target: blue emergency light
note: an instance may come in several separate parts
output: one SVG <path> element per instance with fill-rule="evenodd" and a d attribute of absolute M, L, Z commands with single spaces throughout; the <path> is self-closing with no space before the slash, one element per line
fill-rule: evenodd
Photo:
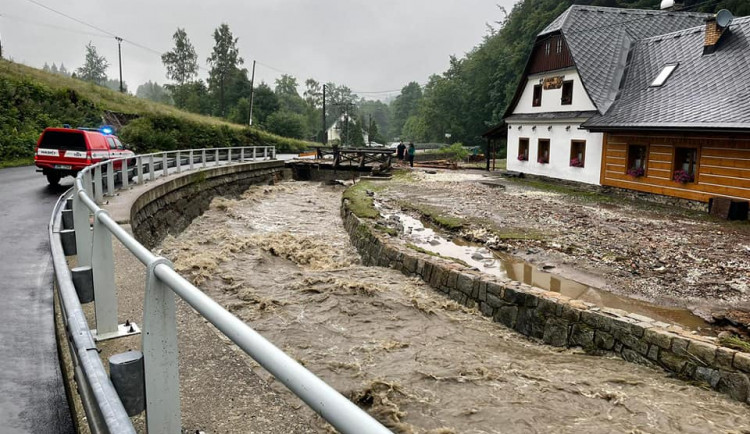
<path fill-rule="evenodd" d="M 114 128 L 110 126 L 101 126 L 99 130 L 102 134 L 109 135 L 113 134 L 114 130 Z"/>

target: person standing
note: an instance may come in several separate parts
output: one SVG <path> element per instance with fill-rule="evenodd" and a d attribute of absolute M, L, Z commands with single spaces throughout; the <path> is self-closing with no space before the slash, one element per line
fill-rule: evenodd
<path fill-rule="evenodd" d="M 398 160 L 402 161 L 404 160 L 406 147 L 403 143 L 404 142 L 400 142 L 397 147 L 397 156 Z"/>
<path fill-rule="evenodd" d="M 407 153 L 408 151 L 408 160 L 411 168 L 414 166 L 414 160 L 416 151 L 415 146 L 412 141 L 411 143 L 410 141 L 408 148 Z"/>

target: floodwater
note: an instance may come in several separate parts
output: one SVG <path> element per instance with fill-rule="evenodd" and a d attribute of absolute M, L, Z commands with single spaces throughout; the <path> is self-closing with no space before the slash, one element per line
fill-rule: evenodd
<path fill-rule="evenodd" d="M 398 229 L 404 240 L 416 246 L 447 258 L 454 258 L 484 273 L 521 282 L 546 290 L 560 293 L 570 298 L 592 303 L 598 306 L 618 309 L 647 316 L 666 323 L 675 324 L 687 329 L 698 331 L 704 334 L 713 334 L 710 325 L 687 309 L 657 305 L 645 301 L 618 295 L 556 275 L 513 256 L 492 252 L 485 247 L 457 238 L 449 239 L 434 227 L 402 212 L 390 209 L 384 204 L 376 203 L 376 207 L 387 220 L 388 224 Z"/>
<path fill-rule="evenodd" d="M 199 287 L 342 393 L 348 396 L 397 433 L 630 432 L 739 432 L 750 429 L 750 407 L 710 391 L 667 377 L 663 372 L 627 363 L 619 359 L 587 356 L 577 351 L 555 349 L 531 341 L 447 299 L 419 281 L 387 268 L 363 267 L 344 230 L 339 215 L 342 189 L 309 182 L 291 182 L 273 186 L 252 187 L 241 200 L 215 199 L 211 208 L 178 237 L 165 239 L 162 253 L 173 259 L 178 269 L 197 283 Z"/>

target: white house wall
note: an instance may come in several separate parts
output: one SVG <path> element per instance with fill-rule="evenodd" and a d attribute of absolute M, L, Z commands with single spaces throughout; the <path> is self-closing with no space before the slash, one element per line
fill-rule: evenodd
<path fill-rule="evenodd" d="M 582 121 L 576 120 L 569 123 L 535 123 L 531 122 L 517 123 L 509 123 L 507 153 L 507 170 L 591 184 L 600 185 L 603 134 L 590 132 L 578 129 Z M 570 160 L 571 144 L 573 140 L 586 140 L 585 167 L 570 167 Z M 537 162 L 539 139 L 550 139 L 549 163 L 545 164 Z M 529 156 L 528 161 L 518 161 L 519 138 L 529 138 Z"/>
<path fill-rule="evenodd" d="M 513 114 L 543 113 L 554 112 L 585 111 L 594 111 L 596 108 L 588 96 L 584 88 L 577 70 L 573 69 L 569 69 L 532 75 L 529 74 L 524 90 L 520 99 L 514 109 Z M 533 88 L 546 78 L 564 76 L 564 81 L 573 80 L 573 93 L 572 104 L 566 105 L 561 105 L 562 92 L 562 88 L 554 89 L 542 90 L 542 97 L 541 106 L 537 107 L 533 107 Z"/>

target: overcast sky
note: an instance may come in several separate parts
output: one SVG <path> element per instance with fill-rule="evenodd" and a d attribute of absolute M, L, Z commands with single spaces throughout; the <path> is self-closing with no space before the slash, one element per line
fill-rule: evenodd
<path fill-rule="evenodd" d="M 49 63 L 64 63 L 69 72 L 83 64 L 86 45 L 90 40 L 111 64 L 107 75 L 117 79 L 117 45 L 113 38 L 34 4 L 40 3 L 161 53 L 172 49 L 172 37 L 177 27 L 185 28 L 199 56 L 202 79 L 207 76 L 206 60 L 213 46 L 212 32 L 220 23 L 227 23 L 239 42 L 240 53 L 249 71 L 253 60 L 257 60 L 256 82 L 263 80 L 272 85 L 280 71 L 294 75 L 300 84 L 311 77 L 323 82 L 345 84 L 365 97 L 380 98 L 385 94 L 364 93 L 397 90 L 412 80 L 424 84 L 431 74 L 444 72 L 450 55 L 462 56 L 480 42 L 486 31 L 486 24 L 500 20 L 502 16 L 497 4 L 510 9 L 517 0 L 244 0 L 203 1 L 187 0 L 128 0 L 120 2 L 109 0 L 1 0 L 0 5 L 0 30 L 4 57 L 36 67 Z M 148 80 L 165 83 L 165 70 L 157 54 L 123 42 L 123 76 L 131 92 Z"/>

